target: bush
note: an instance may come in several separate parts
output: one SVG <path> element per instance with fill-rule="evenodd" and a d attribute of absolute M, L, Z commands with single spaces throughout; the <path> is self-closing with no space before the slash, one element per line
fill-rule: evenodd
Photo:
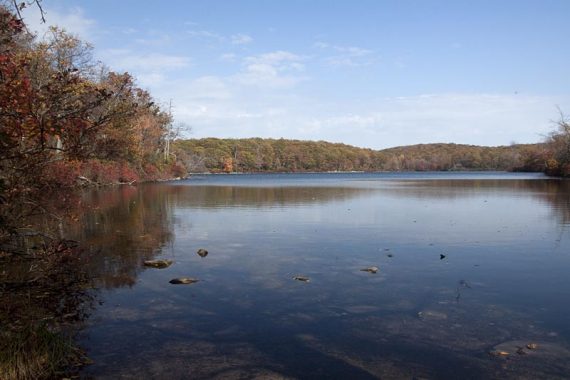
<path fill-rule="evenodd" d="M 44 178 L 45 182 L 48 187 L 57 188 L 65 187 L 67 188 L 76 186 L 78 177 L 81 175 L 81 163 L 77 161 L 58 160 L 60 161 L 51 162 L 44 168 Z"/>
<path fill-rule="evenodd" d="M 91 181 L 100 184 L 111 184 L 123 182 L 123 183 L 137 181 L 141 178 L 139 176 L 126 162 L 106 161 L 93 159 L 93 160 L 86 161 L 81 164 L 81 171 L 82 175 Z"/>
<path fill-rule="evenodd" d="M 178 177 L 182 178 L 187 176 L 187 171 L 185 167 L 178 163 L 173 163 L 170 169 L 170 171 L 173 177 Z"/>

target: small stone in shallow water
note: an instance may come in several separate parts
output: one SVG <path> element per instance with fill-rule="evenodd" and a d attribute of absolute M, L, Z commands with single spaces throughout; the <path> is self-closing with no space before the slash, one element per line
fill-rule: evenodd
<path fill-rule="evenodd" d="M 160 269 L 169 267 L 173 262 L 172 260 L 145 260 L 143 264 L 148 267 L 158 268 Z"/>
<path fill-rule="evenodd" d="M 433 310 L 424 310 L 417 313 L 418 317 L 423 320 L 430 321 L 435 321 L 444 320 L 448 318 L 446 313 L 445 315 L 445 313 Z"/>
<path fill-rule="evenodd" d="M 497 351 L 491 351 L 490 350 L 489 355 L 496 357 L 505 357 L 509 355 L 510 355 L 510 353 L 505 351 L 495 350 Z"/>
<path fill-rule="evenodd" d="M 204 249 L 199 249 L 197 252 L 198 255 L 203 258 L 207 256 L 208 255 L 208 251 Z"/>
<path fill-rule="evenodd" d="M 375 266 L 370 266 L 372 267 L 365 268 L 360 270 L 363 271 L 368 272 L 374 274 L 378 272 L 379 268 Z"/>
<path fill-rule="evenodd" d="M 172 284 L 190 284 L 198 282 L 200 280 L 193 278 L 176 278 L 169 281 Z"/>
<path fill-rule="evenodd" d="M 310 282 L 310 279 L 308 277 L 304 276 L 294 276 L 293 279 L 298 281 L 305 282 Z"/>

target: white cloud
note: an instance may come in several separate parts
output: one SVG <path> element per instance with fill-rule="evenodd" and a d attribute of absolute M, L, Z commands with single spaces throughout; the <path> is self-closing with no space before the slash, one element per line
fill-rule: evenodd
<path fill-rule="evenodd" d="M 100 53 L 103 60 L 115 71 L 128 71 L 134 76 L 143 87 L 157 87 L 169 81 L 169 72 L 182 69 L 191 66 L 191 58 L 183 56 L 153 53 L 148 54 L 136 53 L 128 49 L 108 49 Z"/>
<path fill-rule="evenodd" d="M 233 53 L 225 53 L 221 55 L 219 59 L 223 61 L 230 62 L 235 62 L 237 59 L 237 55 Z"/>
<path fill-rule="evenodd" d="M 225 40 L 224 36 L 214 32 L 206 30 L 189 30 L 185 33 L 191 37 L 197 38 L 210 39 L 221 41 Z"/>
<path fill-rule="evenodd" d="M 173 38 L 168 34 L 163 32 L 157 31 L 151 31 L 147 33 L 147 37 L 143 38 L 137 38 L 133 40 L 138 44 L 149 46 L 153 48 L 160 48 L 171 43 Z"/>
<path fill-rule="evenodd" d="M 122 28 L 122 33 L 128 35 L 130 35 L 138 32 L 138 30 L 134 28 L 130 27 L 128 27 L 123 29 Z"/>
<path fill-rule="evenodd" d="M 138 74 L 136 78 L 139 84 L 145 87 L 157 86 L 165 82 L 167 77 L 163 74 L 158 72 L 147 72 L 149 73 L 144 73 Z"/>
<path fill-rule="evenodd" d="M 323 59 L 329 65 L 339 67 L 343 66 L 350 67 L 357 67 L 366 66 L 375 63 L 374 51 L 372 50 L 354 46 L 344 46 L 331 44 L 321 41 L 317 41 L 313 46 L 318 49 L 331 53 Z"/>
<path fill-rule="evenodd" d="M 47 32 L 50 26 L 58 26 L 70 33 L 76 35 L 85 40 L 90 41 L 95 38 L 95 30 L 96 22 L 92 19 L 86 17 L 83 10 L 79 7 L 75 7 L 64 10 L 54 9 L 44 4 L 43 8 L 45 12 L 46 23 L 41 22 L 40 10 L 37 6 L 31 5 L 24 10 L 23 15 L 25 21 L 29 29 L 37 34 L 40 38 Z"/>
<path fill-rule="evenodd" d="M 237 45 L 242 45 L 251 43 L 253 40 L 254 39 L 250 36 L 245 34 L 235 34 L 230 37 L 231 41 L 232 44 Z"/>
<path fill-rule="evenodd" d="M 562 102 L 569 105 L 570 99 L 556 99 L 548 97 L 495 94 L 429 94 L 417 96 L 386 98 L 369 105 L 356 112 L 309 119 L 299 127 L 298 132 L 311 139 L 321 136 L 331 136 L 332 140 L 376 148 L 420 143 L 447 142 L 482 145 L 493 145 L 508 144 L 513 140 L 523 143 L 537 142 L 553 127 L 549 121 L 556 115 L 555 104 Z"/>
<path fill-rule="evenodd" d="M 250 86 L 274 88 L 289 88 L 294 86 L 300 82 L 307 79 L 307 77 L 298 73 L 304 71 L 303 57 L 287 51 L 276 51 L 273 52 L 247 57 L 243 60 L 243 70 L 238 74 L 233 77 L 234 81 L 240 84 Z"/>
<path fill-rule="evenodd" d="M 231 92 L 225 82 L 221 78 L 213 76 L 203 76 L 205 77 L 200 77 L 194 80 L 186 87 L 187 97 L 196 100 L 210 99 L 213 100 L 225 100 L 231 98 Z"/>
<path fill-rule="evenodd" d="M 212 40 L 222 43 L 229 43 L 233 45 L 245 45 L 251 43 L 253 40 L 253 38 L 247 34 L 241 33 L 234 34 L 229 36 L 208 30 L 187 30 L 186 34 L 192 38 L 197 38 L 201 39 Z"/>
<path fill-rule="evenodd" d="M 175 118 L 193 127 L 193 137 L 264 137 L 324 140 L 377 149 L 395 146 L 422 143 L 449 142 L 482 145 L 507 145 L 514 140 L 520 143 L 537 142 L 554 127 L 550 120 L 557 118 L 556 103 L 565 108 L 570 108 L 570 98 L 557 98 L 541 96 L 525 96 L 510 94 L 430 94 L 402 97 L 390 97 L 362 103 L 346 102 L 329 103 L 299 95 L 291 91 L 266 92 L 237 81 L 232 77 L 204 76 L 189 82 L 163 84 L 157 94 L 175 99 Z M 247 64 L 252 65 L 283 62 L 276 57 L 287 57 L 287 54 L 270 54 L 262 60 L 261 56 L 250 57 Z M 275 75 L 274 71 L 264 72 L 260 69 L 259 78 Z"/>
<path fill-rule="evenodd" d="M 125 70 L 130 70 L 138 72 L 142 72 L 156 70 L 166 71 L 168 70 L 182 68 L 189 66 L 191 61 L 189 57 L 174 55 L 161 54 L 157 53 L 145 54 L 138 54 L 126 49 L 111 49 L 102 53 L 107 59 L 110 65 L 114 68 Z"/>

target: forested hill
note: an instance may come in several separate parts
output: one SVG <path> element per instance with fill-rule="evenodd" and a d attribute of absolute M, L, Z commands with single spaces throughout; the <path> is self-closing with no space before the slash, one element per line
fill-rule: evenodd
<path fill-rule="evenodd" d="M 413 171 L 468 170 L 517 170 L 540 171 L 544 170 L 544 148 L 543 144 L 517 145 L 493 147 L 453 144 L 422 144 L 379 150 L 366 149 L 338 143 L 263 138 L 231 139 L 203 138 L 176 141 L 175 148 L 178 160 L 185 163 L 190 172 L 297 172 L 320 171 Z"/>

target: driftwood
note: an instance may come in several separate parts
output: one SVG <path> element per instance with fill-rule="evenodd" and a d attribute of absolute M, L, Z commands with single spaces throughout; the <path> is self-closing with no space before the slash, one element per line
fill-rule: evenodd
<path fill-rule="evenodd" d="M 80 183 L 80 185 L 87 186 L 99 186 L 120 185 L 127 185 L 131 186 L 137 182 L 137 180 L 129 181 L 131 182 L 118 182 L 102 183 L 94 181 L 84 176 L 78 176 L 77 178 Z"/>

